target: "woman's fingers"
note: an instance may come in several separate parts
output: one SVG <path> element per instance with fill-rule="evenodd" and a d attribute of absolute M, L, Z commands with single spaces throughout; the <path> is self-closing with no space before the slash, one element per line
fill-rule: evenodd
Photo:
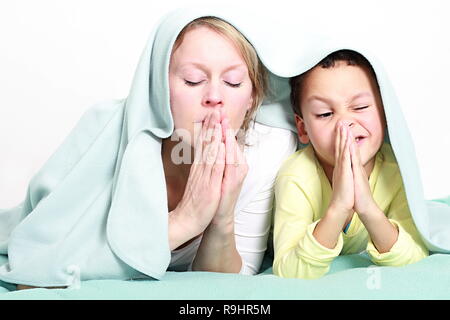
<path fill-rule="evenodd" d="M 214 110 L 210 115 L 210 119 L 209 121 L 206 139 L 207 142 L 210 142 L 215 133 L 215 125 L 218 123 L 220 123 L 220 113 L 218 110 Z"/>
<path fill-rule="evenodd" d="M 229 124 L 226 118 L 223 122 L 225 127 L 229 129 L 226 130 L 225 147 L 226 148 L 225 155 L 226 159 L 225 160 L 224 182 L 225 184 L 224 186 L 226 190 L 233 190 L 239 188 L 244 179 L 247 174 L 248 168 L 245 157 L 240 145 L 237 141 L 233 130 L 229 128 Z"/>
<path fill-rule="evenodd" d="M 210 112 L 205 118 L 203 122 L 203 126 L 202 131 L 203 140 L 207 142 L 208 140 L 208 135 L 209 131 L 208 130 L 210 127 L 210 122 L 212 114 Z"/>
<path fill-rule="evenodd" d="M 225 166 L 225 145 L 224 143 L 220 141 L 219 143 L 216 161 L 212 167 L 211 170 L 211 186 L 214 187 L 221 187 L 221 183 L 223 178 Z"/>
<path fill-rule="evenodd" d="M 228 166 L 238 164 L 237 162 L 236 153 L 236 149 L 237 145 L 233 130 L 229 128 L 229 126 L 228 122 L 225 122 L 226 128 L 225 147 L 226 145 L 226 165 Z"/>
<path fill-rule="evenodd" d="M 218 110 L 207 115 L 203 121 L 201 131 L 197 138 L 195 142 L 194 153 L 194 164 L 200 164 L 204 163 L 206 159 L 205 155 L 205 151 L 207 147 L 212 141 L 212 139 L 215 134 L 215 127 L 217 123 L 219 123 L 218 119 L 220 119 L 220 115 Z"/>
<path fill-rule="evenodd" d="M 221 125 L 220 123 L 216 123 L 212 132 L 212 136 L 210 142 L 206 144 L 205 149 L 203 152 L 203 161 L 207 175 L 210 174 L 210 171 L 212 167 L 216 161 L 220 143 L 221 143 L 222 137 L 222 130 Z"/>
<path fill-rule="evenodd" d="M 204 119 L 202 122 L 201 132 L 197 135 L 194 148 L 194 164 L 202 164 L 203 162 L 203 154 L 204 150 L 208 143 L 208 129 L 210 125 L 210 122 L 211 114 L 208 114 Z"/>

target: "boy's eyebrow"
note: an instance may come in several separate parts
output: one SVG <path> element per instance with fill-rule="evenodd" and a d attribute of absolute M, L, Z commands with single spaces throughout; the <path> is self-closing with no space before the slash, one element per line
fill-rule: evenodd
<path fill-rule="evenodd" d="M 350 100 L 351 101 L 353 101 L 359 98 L 366 97 L 373 97 L 373 96 L 370 92 L 366 91 L 362 92 L 361 92 L 353 96 Z"/>
<path fill-rule="evenodd" d="M 315 95 L 313 95 L 309 97 L 306 101 L 306 102 L 310 102 L 314 100 L 317 100 L 323 102 L 327 104 L 332 104 L 333 101 L 331 99 L 327 99 L 327 98 Z"/>
<path fill-rule="evenodd" d="M 332 104 L 333 102 L 333 100 L 328 98 L 315 95 L 312 95 L 305 101 L 310 102 L 316 100 L 323 102 L 327 104 Z M 366 97 L 373 97 L 373 96 L 370 92 L 366 91 L 364 91 L 356 94 L 349 99 L 349 102 L 351 102 L 359 98 Z"/>

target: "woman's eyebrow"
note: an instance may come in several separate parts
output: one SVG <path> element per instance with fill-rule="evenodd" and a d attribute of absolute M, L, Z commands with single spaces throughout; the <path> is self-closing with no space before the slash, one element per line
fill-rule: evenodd
<path fill-rule="evenodd" d="M 232 70 L 241 69 L 245 69 L 246 67 L 247 66 L 243 63 L 239 63 L 231 65 L 224 70 L 224 73 Z"/>
<path fill-rule="evenodd" d="M 202 71 L 206 72 L 206 68 L 203 64 L 194 62 L 190 62 L 182 64 L 179 66 L 179 70 L 183 71 L 188 68 L 193 67 Z"/>
<path fill-rule="evenodd" d="M 182 70 L 188 67 L 190 67 L 192 66 L 205 72 L 206 73 L 208 72 L 209 68 L 205 65 L 200 62 L 187 62 L 180 66 L 181 71 Z M 225 68 L 222 72 L 223 73 L 225 73 L 232 70 L 241 69 L 245 68 L 247 66 L 243 63 L 235 63 L 237 64 L 233 64 Z"/>

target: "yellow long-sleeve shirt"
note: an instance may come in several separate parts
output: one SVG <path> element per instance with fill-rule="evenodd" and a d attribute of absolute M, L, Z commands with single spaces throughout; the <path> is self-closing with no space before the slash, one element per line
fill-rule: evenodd
<path fill-rule="evenodd" d="M 332 194 L 331 186 L 320 164 L 315 156 L 313 148 L 309 146 L 297 152 L 286 160 L 278 174 L 275 186 L 274 246 L 274 261 L 273 270 L 275 274 L 284 277 L 293 277 L 311 279 L 320 277 L 327 273 L 334 258 L 341 254 L 350 254 L 357 253 L 367 250 L 372 261 L 377 265 L 390 266 L 400 266 L 416 262 L 428 255 L 428 251 L 423 242 L 414 224 L 408 205 L 399 169 L 390 145 L 385 142 L 376 156 L 375 164 L 369 179 L 370 188 L 375 201 L 379 207 L 385 214 L 391 223 L 397 226 L 399 232 L 398 239 L 389 252 L 379 253 L 373 244 L 365 227 L 355 212 L 348 229 L 340 234 L 336 247 L 332 250 L 323 246 L 313 236 L 314 228 L 323 216 L 328 208 Z"/>

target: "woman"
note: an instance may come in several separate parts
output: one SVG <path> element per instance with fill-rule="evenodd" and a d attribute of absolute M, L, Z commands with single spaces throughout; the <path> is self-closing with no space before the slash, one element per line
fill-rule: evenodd
<path fill-rule="evenodd" d="M 15 209 L 0 211 L 0 253 L 8 253 L 9 263 L 0 267 L 0 280 L 27 286 L 53 287 L 68 286 L 80 279 L 126 279 L 144 277 L 162 278 L 166 270 L 201 270 L 250 274 L 258 272 L 266 247 L 271 218 L 273 183 L 280 163 L 297 148 L 295 134 L 289 130 L 267 126 L 253 121 L 256 110 L 261 103 L 265 88 L 264 69 L 253 48 L 243 35 L 222 19 L 202 17 L 215 15 L 194 9 L 177 11 L 166 17 L 149 40 L 139 63 L 128 99 L 96 105 L 87 112 L 66 140 L 32 180 L 24 203 Z M 262 108 L 258 116 L 275 122 L 277 126 L 291 128 L 283 116 L 283 104 L 273 99 L 265 116 Z"/>

